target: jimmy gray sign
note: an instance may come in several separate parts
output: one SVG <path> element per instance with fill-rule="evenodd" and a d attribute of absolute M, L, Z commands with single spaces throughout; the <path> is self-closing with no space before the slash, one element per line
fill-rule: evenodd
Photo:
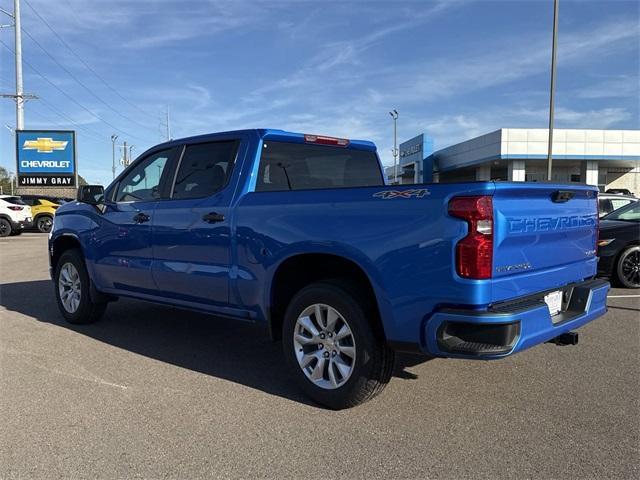
<path fill-rule="evenodd" d="M 18 181 L 19 185 L 25 187 L 75 187 L 76 167 L 75 131 L 31 130 L 18 130 L 16 134 L 16 150 Z"/>

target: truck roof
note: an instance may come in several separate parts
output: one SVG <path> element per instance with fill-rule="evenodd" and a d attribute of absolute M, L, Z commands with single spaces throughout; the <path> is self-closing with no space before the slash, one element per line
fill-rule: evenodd
<path fill-rule="evenodd" d="M 167 147 L 186 142 L 202 142 L 216 139 L 217 137 L 233 135 L 244 135 L 253 133 L 263 140 L 267 139 L 275 141 L 280 141 L 294 143 L 305 143 L 305 134 L 277 129 L 255 128 L 257 129 L 248 129 L 209 133 L 195 136 L 185 137 L 179 139 L 175 139 L 155 146 L 154 149 L 161 146 Z M 349 143 L 346 147 L 360 150 L 375 151 L 376 147 L 373 142 L 365 140 L 348 139 Z"/>

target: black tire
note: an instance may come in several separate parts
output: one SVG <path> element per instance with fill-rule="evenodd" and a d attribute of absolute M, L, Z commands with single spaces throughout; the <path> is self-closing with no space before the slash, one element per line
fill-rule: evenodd
<path fill-rule="evenodd" d="M 98 321 L 102 316 L 106 309 L 107 303 L 102 301 L 98 302 L 92 300 L 90 292 L 91 290 L 91 284 L 81 252 L 76 249 L 70 249 L 65 251 L 60 257 L 55 267 L 54 284 L 54 291 L 59 310 L 65 319 L 72 324 L 86 324 Z M 68 263 L 72 265 L 78 273 L 80 288 L 80 299 L 78 307 L 75 311 L 68 311 L 63 304 L 61 297 L 59 283 L 62 268 Z"/>
<path fill-rule="evenodd" d="M 319 404 L 335 410 L 353 407 L 369 400 L 382 391 L 391 378 L 394 360 L 394 352 L 387 346 L 383 333 L 376 320 L 377 311 L 365 299 L 364 295 L 358 293 L 345 283 L 336 280 L 319 282 L 305 287 L 294 296 L 287 309 L 283 324 L 283 347 L 286 360 L 301 389 L 313 400 Z M 307 376 L 298 362 L 293 338 L 296 331 L 296 322 L 305 309 L 316 304 L 321 304 L 332 307 L 342 315 L 352 331 L 356 354 L 352 364 L 353 368 L 346 382 L 337 388 L 327 389 L 314 384 Z"/>
<path fill-rule="evenodd" d="M 12 231 L 11 223 L 7 220 L 3 218 L 0 218 L 0 237 L 6 237 L 10 235 L 11 235 Z"/>
<path fill-rule="evenodd" d="M 12 237 L 13 236 L 18 236 L 22 234 L 23 232 L 23 230 L 21 229 L 16 229 L 11 232 Z"/>
<path fill-rule="evenodd" d="M 49 215 L 39 215 L 35 221 L 35 225 L 38 231 L 42 233 L 50 233 L 53 223 L 53 217 Z"/>
<path fill-rule="evenodd" d="M 621 252 L 615 266 L 615 279 L 619 285 L 625 288 L 640 288 L 640 246 L 629 246 Z"/>

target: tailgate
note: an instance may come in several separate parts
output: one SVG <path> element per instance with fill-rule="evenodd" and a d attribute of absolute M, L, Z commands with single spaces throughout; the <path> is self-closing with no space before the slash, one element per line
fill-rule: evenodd
<path fill-rule="evenodd" d="M 534 293 L 581 280 L 595 274 L 598 212 L 597 207 L 597 188 L 584 185 L 539 184 L 529 183 L 497 183 L 493 199 L 494 213 L 494 252 L 493 275 L 494 280 L 493 301 Z"/>

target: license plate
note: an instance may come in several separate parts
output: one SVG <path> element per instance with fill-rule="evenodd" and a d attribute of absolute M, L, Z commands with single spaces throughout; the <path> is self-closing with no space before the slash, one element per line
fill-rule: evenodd
<path fill-rule="evenodd" d="M 563 296 L 562 291 L 555 291 L 548 294 L 543 298 L 548 307 L 550 312 L 551 316 L 558 314 L 561 310 L 562 306 L 562 300 Z"/>

